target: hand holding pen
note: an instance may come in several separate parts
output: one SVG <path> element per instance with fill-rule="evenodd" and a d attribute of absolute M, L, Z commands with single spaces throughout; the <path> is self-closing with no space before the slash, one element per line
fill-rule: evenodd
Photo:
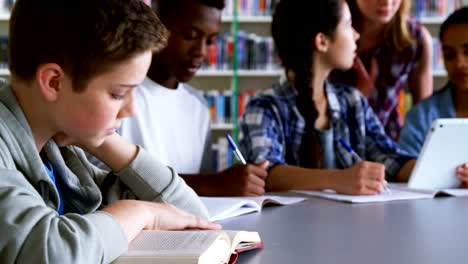
<path fill-rule="evenodd" d="M 375 189 L 375 180 L 379 181 L 379 183 L 383 181 L 383 192 L 387 194 L 391 193 L 387 186 L 387 182 L 385 180 L 385 168 L 383 164 L 372 162 L 363 161 L 359 155 L 353 150 L 351 146 L 347 144 L 341 137 L 338 141 L 343 148 L 352 156 L 354 160 L 358 162 L 358 163 L 349 169 L 355 169 L 358 177 L 358 180 L 364 182 L 364 184 L 360 184 L 362 190 L 358 190 L 358 192 L 366 193 L 366 188 Z"/>
<path fill-rule="evenodd" d="M 212 180 L 211 182 L 216 182 L 218 195 L 229 196 L 256 196 L 264 194 L 265 190 L 265 180 L 267 176 L 266 168 L 268 167 L 269 162 L 265 161 L 259 164 L 248 164 L 237 146 L 231 136 L 227 133 L 226 137 L 233 152 L 239 161 L 240 163 L 218 173 L 217 178 Z"/>
<path fill-rule="evenodd" d="M 233 152 L 239 161 L 243 164 L 247 164 L 245 159 L 240 151 L 232 137 L 228 134 L 226 134 L 226 137 Z"/>

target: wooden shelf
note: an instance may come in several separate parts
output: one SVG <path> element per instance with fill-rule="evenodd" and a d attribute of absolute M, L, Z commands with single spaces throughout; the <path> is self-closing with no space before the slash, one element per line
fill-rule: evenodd
<path fill-rule="evenodd" d="M 239 70 L 238 72 L 238 76 L 241 77 L 279 77 L 282 73 L 283 72 L 280 68 L 279 70 Z M 198 77 L 232 77 L 233 75 L 233 71 L 231 70 L 201 70 L 195 75 Z"/>
<path fill-rule="evenodd" d="M 222 123 L 214 124 L 215 123 L 211 124 L 211 129 L 214 130 L 232 130 L 234 127 L 235 126 L 231 123 Z"/>
<path fill-rule="evenodd" d="M 270 16 L 240 16 L 239 15 L 238 20 L 240 23 L 271 23 L 272 19 L 272 17 Z M 223 16 L 222 18 L 222 22 L 228 23 L 232 23 L 234 20 L 235 19 L 231 16 Z"/>

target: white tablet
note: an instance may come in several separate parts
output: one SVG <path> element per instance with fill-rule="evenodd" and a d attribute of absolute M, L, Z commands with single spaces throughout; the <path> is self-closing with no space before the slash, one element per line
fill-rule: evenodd
<path fill-rule="evenodd" d="M 460 185 L 460 181 L 455 177 L 455 171 L 458 165 L 468 162 L 468 118 L 452 118 L 448 119 L 438 119 L 434 121 L 431 128 L 427 133 L 422 149 L 411 175 L 407 187 L 421 189 L 433 189 L 456 188 Z"/>

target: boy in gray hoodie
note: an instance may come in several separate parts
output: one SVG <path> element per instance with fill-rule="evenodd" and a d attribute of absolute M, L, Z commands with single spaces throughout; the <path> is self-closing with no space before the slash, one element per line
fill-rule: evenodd
<path fill-rule="evenodd" d="M 205 222 L 206 210 L 197 196 L 172 169 L 158 162 L 142 149 L 125 141 L 115 133 L 123 118 L 133 115 L 133 91 L 144 78 L 150 64 L 152 53 L 162 49 L 167 39 L 167 32 L 151 9 L 140 0 L 17 0 L 11 15 L 9 33 L 9 52 L 11 83 L 1 83 L 0 91 L 0 263 L 108 263 L 126 251 L 129 242 L 143 229 L 182 229 L 187 228 L 218 229 L 219 225 Z M 82 149 L 91 153 L 110 167 L 113 173 L 102 171 L 88 162 Z"/>

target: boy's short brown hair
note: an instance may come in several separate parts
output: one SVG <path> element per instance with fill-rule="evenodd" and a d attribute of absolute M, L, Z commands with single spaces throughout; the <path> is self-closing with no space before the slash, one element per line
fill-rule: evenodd
<path fill-rule="evenodd" d="M 114 65 L 130 58 L 141 52 L 151 50 L 156 53 L 166 45 L 168 33 L 166 29 L 152 10 L 141 0 L 17 0 L 12 11 L 9 27 L 9 66 L 12 76 L 27 81 L 31 81 L 35 78 L 36 70 L 41 64 L 50 63 L 57 63 L 71 79 L 73 87 L 76 91 L 83 91 L 91 79 L 98 75 L 110 70 Z"/>

